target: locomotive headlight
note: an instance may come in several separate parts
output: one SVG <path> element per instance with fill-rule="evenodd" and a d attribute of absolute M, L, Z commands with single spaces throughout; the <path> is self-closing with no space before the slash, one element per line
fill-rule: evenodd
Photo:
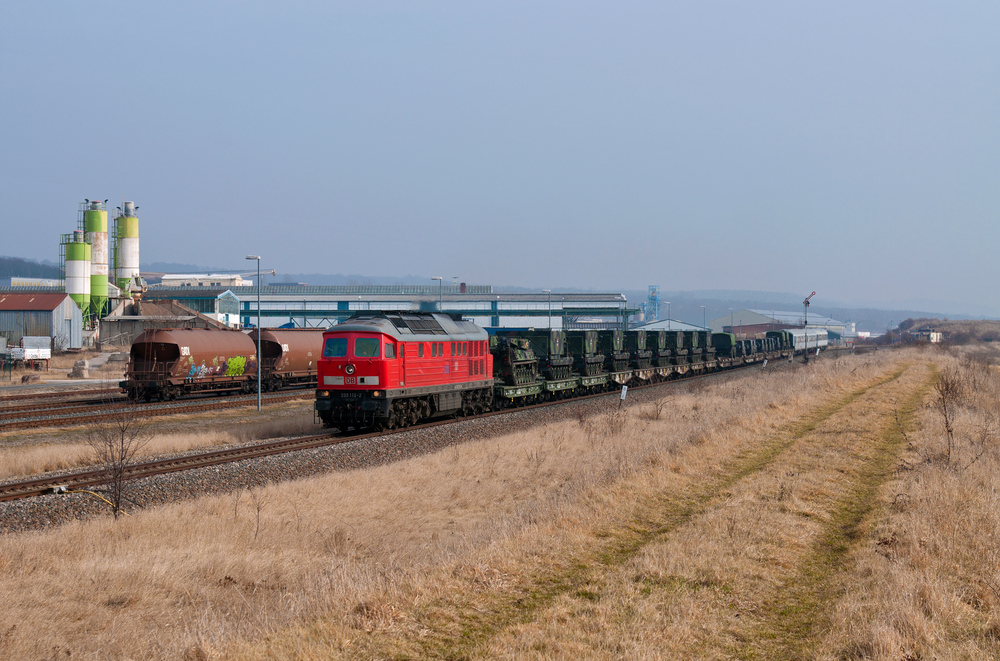
<path fill-rule="evenodd" d="M 353 374 L 355 371 L 355 366 L 351 364 L 348 364 L 345 368 L 345 372 L 349 375 Z"/>
<path fill-rule="evenodd" d="M 319 391 L 318 394 L 321 397 L 328 397 L 330 393 L 328 392 L 330 391 L 322 390 L 324 391 Z"/>
<path fill-rule="evenodd" d="M 372 395 L 374 398 L 378 398 L 380 395 L 380 391 L 376 391 L 373 391 Z"/>

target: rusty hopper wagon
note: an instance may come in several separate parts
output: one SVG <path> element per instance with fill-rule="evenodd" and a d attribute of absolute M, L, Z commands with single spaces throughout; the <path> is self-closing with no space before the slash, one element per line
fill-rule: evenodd
<path fill-rule="evenodd" d="M 130 362 L 125 380 L 120 383 L 122 390 L 134 398 L 141 397 L 147 401 L 154 398 L 161 400 L 176 399 L 179 395 L 205 391 L 215 392 L 250 390 L 248 383 L 251 372 L 256 378 L 256 346 L 246 334 L 235 330 L 193 329 L 147 330 L 133 342 L 130 352 Z"/>
<path fill-rule="evenodd" d="M 324 329 L 265 329 L 260 332 L 262 340 L 260 347 L 263 389 L 273 391 L 296 385 L 311 386 L 317 384 L 318 362 L 322 351 Z M 249 335 L 253 343 L 257 342 L 258 332 L 255 328 Z"/>
<path fill-rule="evenodd" d="M 134 341 L 130 351 L 130 364 L 124 380 L 118 383 L 123 392 L 134 398 L 166 400 L 197 393 L 252 392 L 256 390 L 257 372 L 257 334 L 247 335 L 239 330 L 192 329 L 147 330 Z M 264 329 L 261 334 L 261 389 L 272 390 L 294 386 L 315 386 L 317 379 L 317 361 L 322 348 L 322 330 Z"/>

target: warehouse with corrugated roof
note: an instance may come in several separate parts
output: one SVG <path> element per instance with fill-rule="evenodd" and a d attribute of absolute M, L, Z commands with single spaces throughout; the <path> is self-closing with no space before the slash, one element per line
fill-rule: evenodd
<path fill-rule="evenodd" d="M 83 323 L 82 312 L 75 302 L 66 293 L 12 293 L 0 292 L 0 336 L 5 337 L 9 346 L 19 346 L 23 336 L 49 336 L 52 341 L 51 347 L 56 350 L 81 349 L 83 342 Z"/>
<path fill-rule="evenodd" d="M 839 338 L 845 333 L 846 323 L 818 314 L 809 313 L 807 318 L 803 311 L 794 312 L 774 310 L 741 309 L 713 320 L 708 324 L 714 332 L 730 332 L 743 337 L 752 336 L 769 331 L 807 327 L 827 330 Z"/>

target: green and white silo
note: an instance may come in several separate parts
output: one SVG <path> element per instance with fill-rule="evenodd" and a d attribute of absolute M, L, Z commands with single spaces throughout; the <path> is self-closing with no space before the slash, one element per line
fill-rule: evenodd
<path fill-rule="evenodd" d="M 90 318 L 91 268 L 91 246 L 85 240 L 84 232 L 78 230 L 69 235 L 63 235 L 62 240 L 64 256 L 65 291 L 79 306 L 85 318 Z"/>
<path fill-rule="evenodd" d="M 109 259 L 106 204 L 95 200 L 84 202 L 81 224 L 91 248 L 90 303 L 93 318 L 100 319 L 106 311 L 108 300 L 108 267 Z"/>
<path fill-rule="evenodd" d="M 138 221 L 136 214 L 137 207 L 130 201 L 124 203 L 124 208 L 119 210 L 119 214 L 115 219 L 115 252 L 114 256 L 116 285 L 127 295 L 130 285 L 135 277 L 139 277 L 139 244 Z"/>

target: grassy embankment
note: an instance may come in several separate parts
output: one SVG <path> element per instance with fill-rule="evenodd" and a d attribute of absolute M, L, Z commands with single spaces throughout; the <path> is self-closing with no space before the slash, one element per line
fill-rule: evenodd
<path fill-rule="evenodd" d="M 995 370 L 966 365 L 948 355 L 912 351 L 822 360 L 808 368 L 670 392 L 661 408 L 649 404 L 487 441 L 476 441 L 397 464 L 174 505 L 124 518 L 69 524 L 60 530 L 0 538 L 0 590 L 16 597 L 0 618 L 0 652 L 9 657 L 82 656 L 273 658 L 471 657 L 692 658 L 899 658 L 961 655 L 987 658 L 999 651 L 994 621 L 996 574 L 987 548 L 997 548 L 993 479 L 1000 466 L 983 393 L 1000 391 Z M 953 407 L 951 462 L 944 460 L 938 410 L 922 406 L 935 397 L 935 376 L 953 369 L 963 383 L 978 374 Z"/>
<path fill-rule="evenodd" d="M 258 421 L 256 411 L 246 412 L 256 404 L 239 409 L 224 409 L 216 412 L 174 415 L 167 418 L 150 418 L 148 422 L 149 440 L 136 455 L 139 459 L 299 434 L 320 433 L 323 427 L 314 421 L 311 401 L 293 402 L 266 406 L 264 421 Z M 66 470 L 91 466 L 96 461 L 93 449 L 87 442 L 88 426 L 78 426 L 59 429 L 18 431 L 0 435 L 0 479 L 5 481 L 34 476 L 45 472 Z"/>

